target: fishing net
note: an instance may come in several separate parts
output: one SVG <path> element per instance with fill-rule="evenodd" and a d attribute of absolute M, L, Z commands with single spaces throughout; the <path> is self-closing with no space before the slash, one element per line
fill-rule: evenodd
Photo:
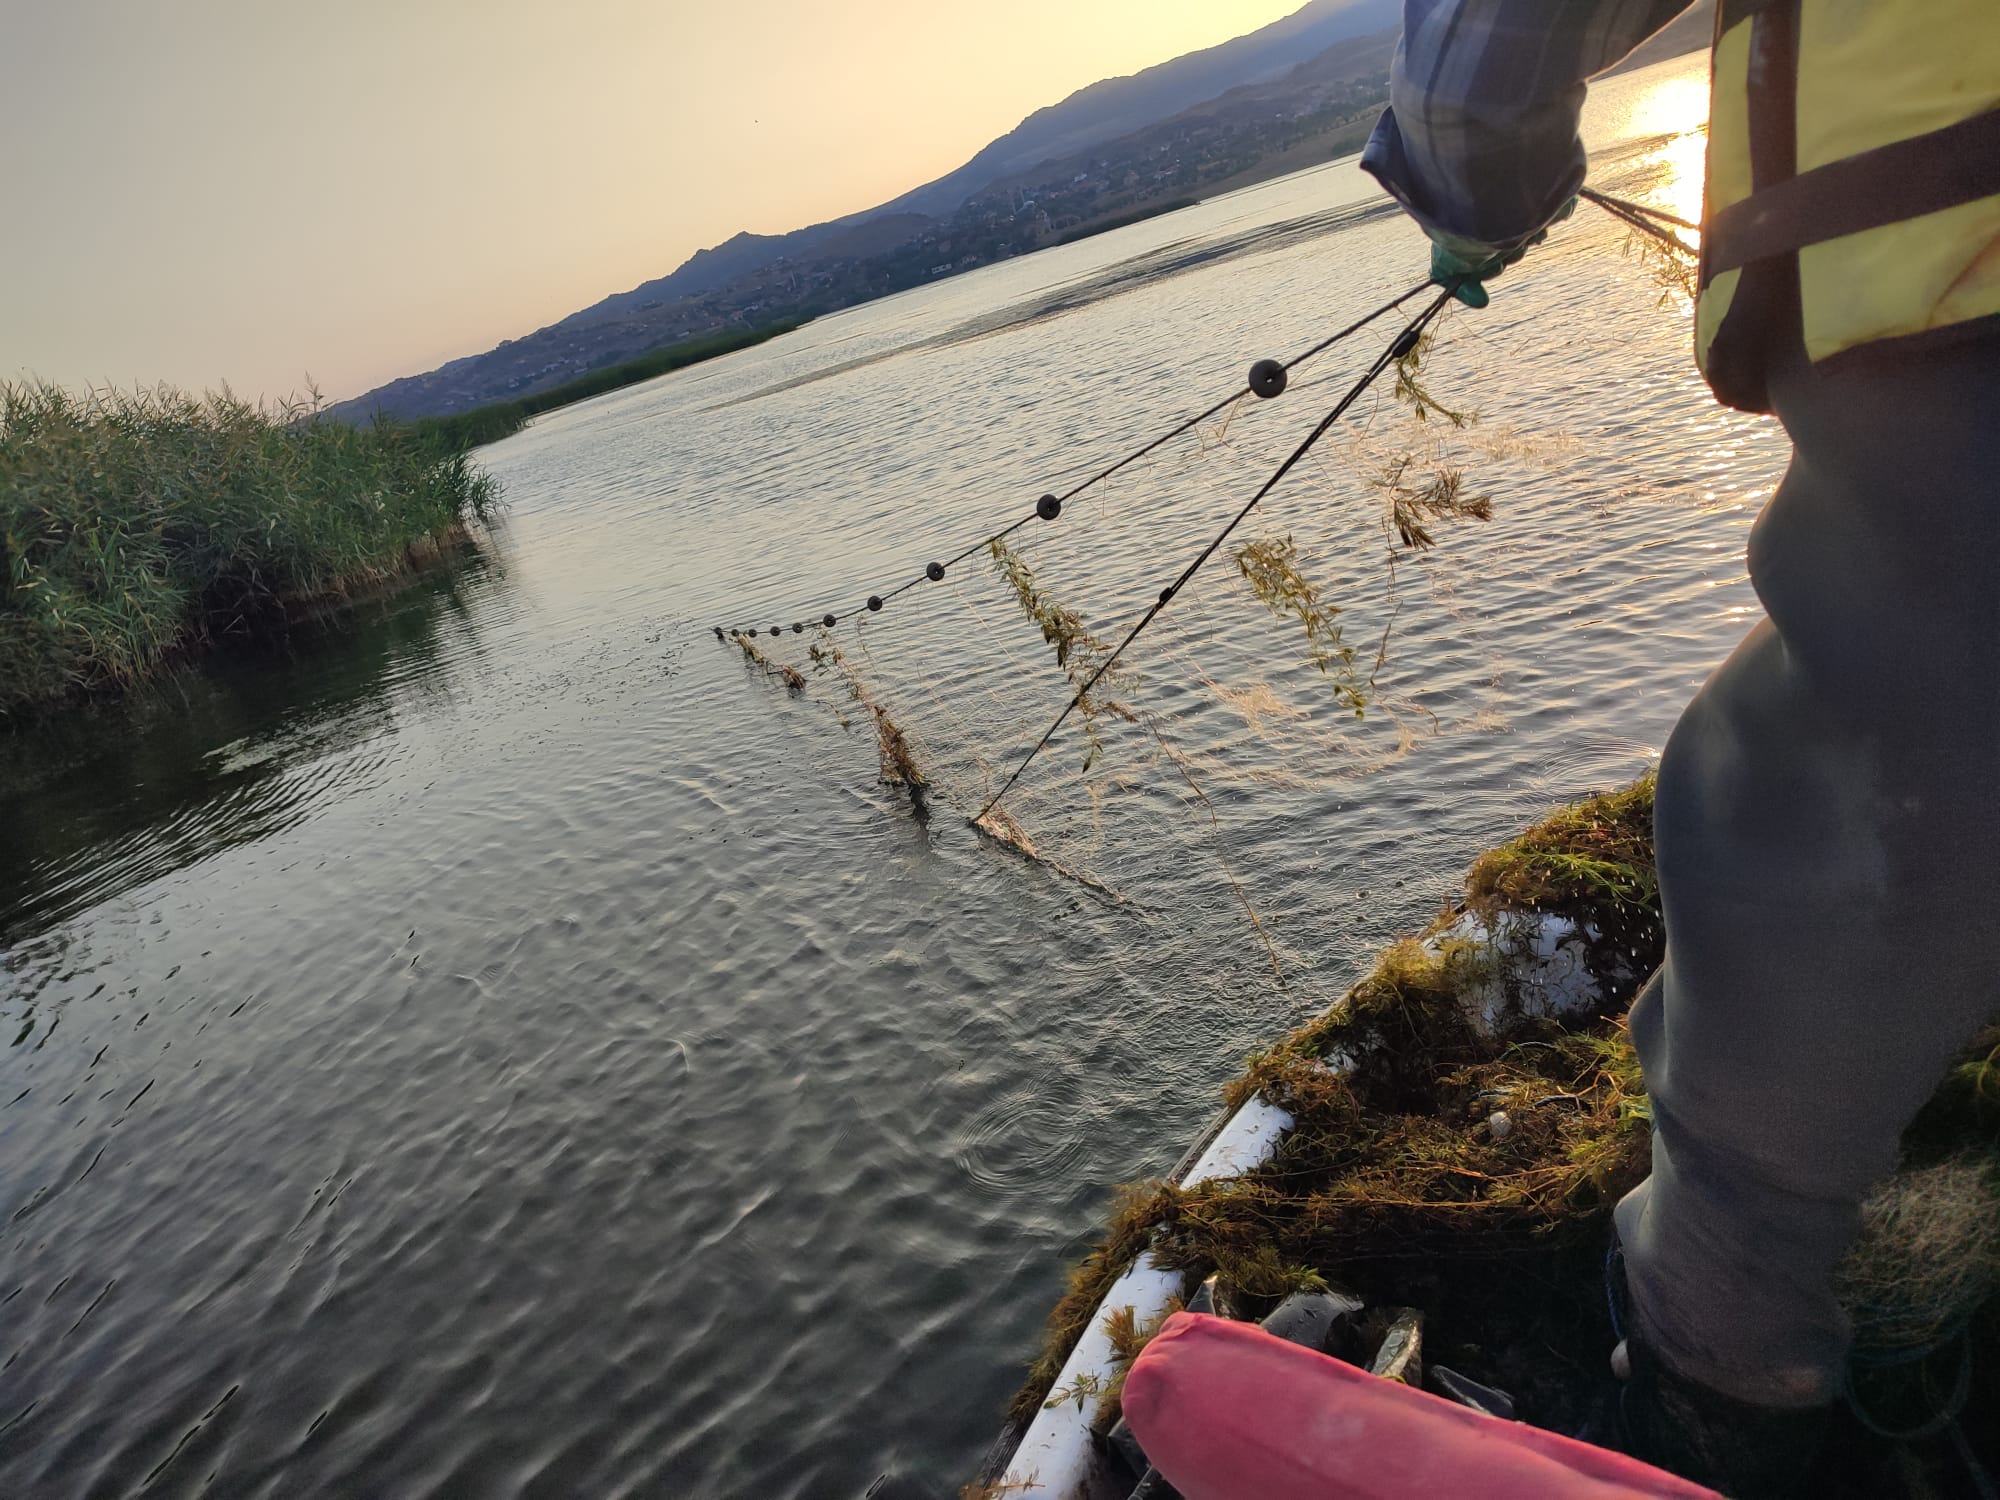
<path fill-rule="evenodd" d="M 1574 440 L 1483 420 L 1453 354 L 1471 330 L 1445 306 L 1429 321 L 1435 289 L 1414 288 L 1375 321 L 1291 372 L 1282 400 L 1261 399 L 1256 381 L 1107 474 L 1092 478 L 1119 450 L 1078 452 L 1074 472 L 1050 476 L 1060 513 L 1034 516 L 885 592 L 881 610 L 853 608 L 830 628 L 813 617 L 718 629 L 776 687 L 825 708 L 831 722 L 876 740 L 879 781 L 923 816 L 958 815 L 991 840 L 1112 902 L 1224 908 L 1271 978 L 1283 984 L 1312 958 L 1288 933 L 1290 920 L 1323 904 L 1320 861 L 1259 860 L 1260 819 L 1295 820 L 1430 743 L 1502 729 L 1506 662 L 1482 634 L 1455 539 L 1495 517 L 1495 491 L 1528 476 L 1541 485 L 1577 460 Z M 1375 359 L 1383 373 L 1184 583 L 1175 580 Z M 1172 602 L 1146 618 L 1166 587 Z"/>
<path fill-rule="evenodd" d="M 1975 1349 L 1973 1321 L 2000 1288 L 2000 1160 L 1983 1149 L 1966 1149 L 1940 1161 L 1904 1167 L 1863 1204 L 1861 1232 L 1837 1274 L 1841 1299 L 1853 1322 L 1854 1347 L 1848 1375 L 1848 1401 L 1859 1418 L 1879 1434 L 1906 1440 L 1940 1433 L 1963 1412 L 1971 1396 Z"/>
<path fill-rule="evenodd" d="M 1155 619 L 1147 638 L 1118 655 L 1119 637 L 1215 525 L 1282 462 L 1298 428 L 1267 418 L 1248 389 L 1179 436 L 1067 502 L 1059 517 L 983 543 L 930 584 L 966 628 L 995 648 L 984 661 L 937 672 L 933 600 L 927 612 L 891 607 L 841 624 L 730 635 L 746 657 L 792 692 L 823 702 L 839 722 L 877 735 L 881 779 L 931 810 L 943 805 L 974 819 L 983 833 L 1109 895 L 1118 895 L 1115 838 L 1143 843 L 1149 822 L 1216 824 L 1213 792 L 1253 786 L 1313 786 L 1366 772 L 1447 726 L 1382 679 L 1406 582 L 1398 562 L 1430 548 L 1449 525 L 1490 518 L 1490 502 L 1466 482 L 1455 441 L 1471 417 L 1446 405 L 1424 383 L 1437 336 L 1428 332 L 1393 368 L 1393 395 L 1308 455 L 1292 487 L 1273 493 Z M 1006 785 L 1040 733 L 1027 705 L 1057 705 L 1073 697 L 1073 709 L 1025 777 Z M 1356 524 L 1375 533 L 1374 558 L 1353 557 Z M 1324 379 L 1294 386 L 1317 396 Z"/>

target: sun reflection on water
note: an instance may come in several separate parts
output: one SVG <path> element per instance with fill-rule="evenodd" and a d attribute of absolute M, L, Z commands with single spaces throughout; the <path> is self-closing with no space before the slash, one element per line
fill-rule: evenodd
<path fill-rule="evenodd" d="M 1632 101 L 1626 128 L 1633 137 L 1657 136 L 1663 139 L 1640 160 L 1653 173 L 1646 200 L 1654 206 L 1693 222 L 1701 218 L 1710 87 L 1706 75 L 1682 75 L 1661 80 Z"/>

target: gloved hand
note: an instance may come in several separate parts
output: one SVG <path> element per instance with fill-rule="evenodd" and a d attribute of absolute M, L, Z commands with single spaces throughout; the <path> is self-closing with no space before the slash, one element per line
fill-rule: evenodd
<path fill-rule="evenodd" d="M 1547 237 L 1546 225 L 1515 247 L 1502 249 L 1441 230 L 1426 230 L 1433 242 L 1430 281 L 1442 287 L 1449 287 L 1458 301 L 1471 308 L 1485 308 L 1491 300 L 1483 284 L 1523 258 L 1527 250 L 1542 243 Z M 1573 195 L 1559 209 L 1550 224 L 1566 220 L 1574 211 L 1577 200 Z"/>

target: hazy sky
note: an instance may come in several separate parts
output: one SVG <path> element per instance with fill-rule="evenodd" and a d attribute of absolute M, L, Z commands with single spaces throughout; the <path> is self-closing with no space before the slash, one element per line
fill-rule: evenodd
<path fill-rule="evenodd" d="M 278 395 L 313 377 L 335 399 L 518 335 L 655 275 L 741 229 L 773 233 L 871 206 L 956 166 L 1030 112 L 1084 85 L 1244 33 L 1297 9 L 1303 0 L 556 0 L 0 0 L 0 378 L 32 373 L 66 384 L 163 380 Z"/>

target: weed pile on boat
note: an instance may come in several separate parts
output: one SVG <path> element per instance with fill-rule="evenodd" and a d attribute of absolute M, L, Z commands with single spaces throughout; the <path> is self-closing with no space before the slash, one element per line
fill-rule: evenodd
<path fill-rule="evenodd" d="M 1479 998 L 1498 977 L 1492 944 L 1450 934 L 1463 910 L 1495 918 L 1504 910 L 1566 916 L 1630 952 L 1630 969 L 1646 973 L 1660 958 L 1659 927 L 1626 908 L 1656 891 L 1650 835 L 1651 779 L 1563 810 L 1475 864 L 1463 909 L 1444 914 L 1423 937 L 1395 943 L 1339 1004 L 1253 1057 L 1223 1094 L 1232 1109 L 1257 1094 L 1292 1113 L 1295 1128 L 1263 1168 L 1184 1189 L 1164 1180 L 1136 1184 L 1121 1192 L 1107 1237 L 1078 1268 L 1051 1318 L 1045 1346 L 1009 1413 L 1017 1420 L 1033 1415 L 1111 1282 L 1144 1250 L 1196 1280 L 1215 1272 L 1237 1307 L 1266 1310 L 1290 1291 L 1336 1284 L 1374 1301 L 1443 1310 L 1440 1327 L 1479 1327 L 1487 1354 L 1456 1349 L 1454 1365 L 1520 1393 L 1572 1405 L 1576 1396 L 1490 1338 L 1495 1320 L 1545 1323 L 1549 1334 L 1603 1319 L 1595 1272 L 1611 1205 L 1649 1170 L 1650 1142 L 1637 1065 L 1621 1017 L 1527 1018 L 1496 1036 L 1483 1024 Z M 1629 1000 L 1629 985 L 1604 997 L 1615 1012 Z"/>
<path fill-rule="evenodd" d="M 50 385 L 0 383 L 0 714 L 77 691 L 125 686 L 216 640 L 264 634 L 300 607 L 382 584 L 496 508 L 496 487 L 463 456 L 397 427 L 358 428 L 319 417 L 310 405 L 256 406 L 224 393 L 197 397 L 168 387 L 75 395 Z"/>
<path fill-rule="evenodd" d="M 1255 1055 L 1223 1094 L 1232 1109 L 1257 1096 L 1291 1113 L 1295 1125 L 1264 1166 L 1190 1187 L 1156 1179 L 1121 1190 L 1104 1240 L 1076 1267 L 1009 1418 L 1030 1421 L 1113 1282 L 1144 1252 L 1192 1284 L 1211 1275 L 1236 1316 L 1261 1317 L 1290 1292 L 1338 1287 L 1378 1307 L 1421 1307 L 1427 1348 L 1454 1369 L 1510 1392 L 1530 1421 L 1573 1432 L 1589 1412 L 1612 1339 L 1600 1276 L 1611 1208 L 1650 1168 L 1650 1114 L 1623 1015 L 1637 980 L 1658 965 L 1663 948 L 1651 830 L 1652 779 L 1563 809 L 1473 864 L 1463 901 L 1417 937 L 1393 944 L 1335 1008 Z M 1956 1067 L 1906 1138 L 1906 1169 L 1869 1205 L 1867 1233 L 1843 1276 L 1865 1347 L 1882 1351 L 1888 1402 L 1934 1407 L 1941 1388 L 1911 1358 L 1969 1336 L 1986 1363 L 2000 1352 L 1992 1292 L 2000 1285 L 2000 1028 Z M 1524 919 L 1570 923 L 1601 983 L 1592 1011 L 1563 1018 L 1521 1004 L 1494 1009 L 1495 991 L 1520 977 L 1504 935 Z M 1108 1399 L 1096 1418 L 1107 1429 L 1118 1413 Z"/>

